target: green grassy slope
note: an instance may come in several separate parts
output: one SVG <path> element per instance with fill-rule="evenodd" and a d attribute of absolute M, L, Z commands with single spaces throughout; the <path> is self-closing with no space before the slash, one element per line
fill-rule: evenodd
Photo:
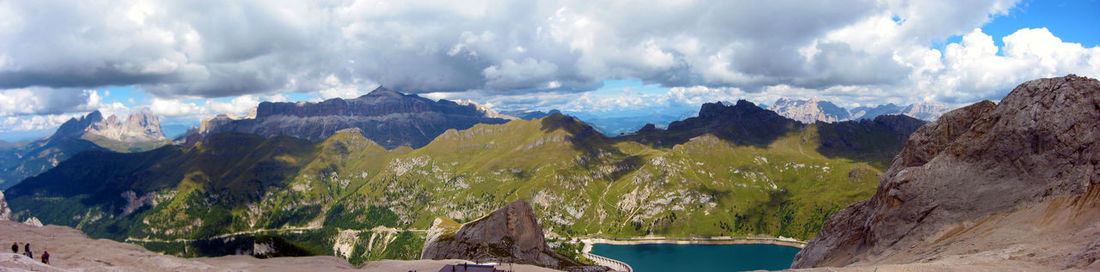
<path fill-rule="evenodd" d="M 733 236 L 761 234 L 811 239 L 830 214 L 873 193 L 880 171 L 866 163 L 821 155 L 818 127 L 812 125 L 789 130 L 767 145 L 738 145 L 715 135 L 703 134 L 667 147 L 606 138 L 585 124 L 567 116 L 553 115 L 537 120 L 519 120 L 497 125 L 480 124 L 464 131 L 448 130 L 424 147 L 387 150 L 356 132 L 339 133 L 318 144 L 285 137 L 267 139 L 245 134 L 218 134 L 191 148 L 170 146 L 142 153 L 122 154 L 101 152 L 84 154 L 5 192 L 18 217 L 36 216 L 46 223 L 74 226 L 94 236 L 122 240 L 133 237 L 149 248 L 187 256 L 202 256 L 207 248 L 247 237 L 279 236 L 297 251 L 345 257 L 355 263 L 385 258 L 417 258 L 424 234 L 399 231 L 405 229 L 425 230 L 440 215 L 461 222 L 469 222 L 521 197 L 531 201 L 548 236 L 569 237 L 598 234 L 625 237 L 647 235 L 680 236 Z"/>

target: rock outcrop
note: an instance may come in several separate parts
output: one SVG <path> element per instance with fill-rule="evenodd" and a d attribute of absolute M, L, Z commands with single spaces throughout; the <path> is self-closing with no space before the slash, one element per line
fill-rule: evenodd
<path fill-rule="evenodd" d="M 343 128 L 359 128 L 364 136 L 389 149 L 401 146 L 421 147 L 448 129 L 466 129 L 480 123 L 496 124 L 505 123 L 507 119 L 491 117 L 497 114 L 471 104 L 463 105 L 447 100 L 434 101 L 414 95 L 406 95 L 380 87 L 372 92 L 357 98 L 348 100 L 337 98 L 317 103 L 264 102 L 258 105 L 254 118 L 236 118 L 221 116 L 204 121 L 200 131 L 205 135 L 224 132 L 238 132 L 256 134 L 266 137 L 285 135 L 320 142 Z"/>
<path fill-rule="evenodd" d="M 545 241 L 543 232 L 530 205 L 525 200 L 518 200 L 480 219 L 464 224 L 453 234 L 437 234 L 425 244 L 421 259 L 464 259 L 482 262 L 504 262 L 530 264 L 546 267 L 561 269 L 593 271 L 592 269 L 603 270 L 598 267 L 586 267 L 551 250 Z"/>
<path fill-rule="evenodd" d="M 998 105 L 985 101 L 947 113 L 936 122 L 923 126 L 912 135 L 883 178 L 874 196 L 837 212 L 824 224 L 820 233 L 796 257 L 792 268 L 930 263 L 1014 265 L 1047 269 L 1100 269 L 1100 164 L 1100 80 L 1070 76 L 1029 81 L 1014 89 Z"/>
<path fill-rule="evenodd" d="M 0 221 L 6 221 L 11 219 L 11 212 L 10 208 L 4 198 L 3 192 L 1 190 L 0 193 Z"/>

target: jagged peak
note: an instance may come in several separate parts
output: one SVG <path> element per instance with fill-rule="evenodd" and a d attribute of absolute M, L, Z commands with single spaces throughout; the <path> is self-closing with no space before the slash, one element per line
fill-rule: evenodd
<path fill-rule="evenodd" d="M 743 99 L 737 101 L 733 106 L 729 106 L 722 102 L 704 103 L 701 107 L 698 116 L 702 118 L 708 118 L 720 116 L 727 111 L 731 111 L 742 112 L 756 110 L 764 110 L 754 103 Z"/>
<path fill-rule="evenodd" d="M 97 119 L 101 119 L 103 118 L 102 114 L 99 110 L 95 110 L 83 117 L 75 117 L 71 120 L 78 120 L 92 118 Z"/>
<path fill-rule="evenodd" d="M 401 96 L 405 95 L 401 93 L 384 87 L 385 86 L 379 86 L 370 92 L 362 96 L 359 97 L 361 98 L 365 97 L 390 96 Z"/>

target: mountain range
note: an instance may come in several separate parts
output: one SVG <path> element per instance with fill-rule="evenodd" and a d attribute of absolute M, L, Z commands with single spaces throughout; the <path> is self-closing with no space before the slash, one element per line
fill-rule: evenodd
<path fill-rule="evenodd" d="M 671 123 L 666 130 L 650 126 L 621 137 L 608 137 L 576 118 L 556 113 L 538 119 L 476 124 L 464 129 L 448 129 L 421 146 L 385 146 L 372 139 L 396 139 L 396 134 L 373 135 L 358 127 L 339 129 L 320 141 L 310 138 L 209 131 L 190 145 L 170 145 L 146 152 L 126 153 L 88 150 L 60 163 L 56 168 L 28 179 L 5 192 L 15 219 L 39 218 L 44 223 L 71 226 L 98 237 L 137 243 L 158 251 L 186 256 L 214 256 L 254 250 L 254 241 L 273 235 L 309 254 L 336 255 L 358 264 L 368 260 L 417 258 L 426 239 L 423 233 L 403 230 L 425 230 L 441 215 L 465 223 L 517 199 L 529 199 L 548 237 L 573 237 L 594 234 L 628 237 L 648 235 L 683 236 L 735 236 L 760 234 L 808 239 L 814 236 L 826 218 L 843 206 L 871 195 L 885 161 L 875 154 L 900 152 L 907 135 L 923 121 L 901 116 L 896 120 L 802 124 L 742 100 L 735 104 L 712 103 L 701 106 L 699 116 Z M 296 128 L 319 128 L 319 120 L 365 120 L 381 116 L 416 128 L 427 108 L 453 109 L 460 120 L 490 120 L 473 107 L 443 102 L 439 104 L 378 102 L 389 107 L 387 112 L 355 105 L 377 100 L 398 101 L 421 98 L 384 91 L 353 100 L 332 100 L 315 104 L 261 103 L 255 119 L 232 120 L 214 127 L 253 128 L 268 132 L 302 132 L 284 124 L 271 129 L 256 125 L 281 120 L 316 120 Z M 873 141 L 874 145 L 851 145 L 853 139 Z M 326 132 L 302 133 L 317 138 Z"/>
<path fill-rule="evenodd" d="M 86 116 L 71 119 L 62 124 L 53 135 L 42 139 L 0 147 L 0 189 L 10 187 L 28 177 L 44 172 L 79 152 L 90 150 L 112 150 L 118 152 L 131 152 L 148 150 L 169 143 L 161 131 L 158 117 L 145 108 L 140 108 L 131 113 L 124 123 L 113 115 L 105 119 L 99 111 L 94 111 Z"/>
<path fill-rule="evenodd" d="M 262 102 L 258 106 L 253 117 L 236 119 L 225 116 L 220 116 L 204 121 L 198 133 L 205 135 L 227 132 L 247 133 L 270 137 L 285 135 L 317 142 L 322 141 L 343 129 L 356 128 L 366 137 L 390 150 L 399 146 L 422 147 L 448 129 L 466 129 L 479 123 L 498 124 L 509 121 L 489 110 L 474 104 L 460 104 L 447 100 L 435 100 L 404 94 L 380 87 L 365 95 L 354 99 L 334 98 L 317 103 L 299 102 Z"/>
<path fill-rule="evenodd" d="M 209 133 L 191 145 L 169 145 L 143 152 L 119 153 L 102 148 L 83 152 L 3 192 L 13 219 L 72 226 L 93 236 L 136 243 L 156 251 L 183 256 L 218 256 L 243 252 L 263 256 L 334 255 L 355 263 L 383 259 L 445 258 L 460 250 L 480 259 L 523 257 L 535 264 L 554 266 L 567 253 L 535 238 L 577 237 L 596 234 L 615 237 L 764 235 L 811 240 L 792 265 L 796 268 L 847 266 L 840 268 L 941 269 L 1095 270 L 1100 264 L 1100 229 L 1094 226 L 1100 215 L 1097 137 L 1100 121 L 1100 80 L 1070 76 L 1029 81 L 1016 88 L 998 104 L 986 101 L 948 112 L 931 124 L 905 115 L 880 115 L 872 119 L 803 123 L 745 101 L 702 104 L 698 115 L 668 124 L 665 129 L 652 125 L 612 138 L 574 117 L 555 113 L 537 119 L 475 124 L 465 129 L 447 129 L 421 147 L 379 145 L 357 127 L 342 129 L 319 141 L 281 135 L 265 136 L 237 132 Z M 70 131 L 91 131 L 99 121 L 91 114 L 58 131 L 58 141 Z M 506 251 L 478 251 L 477 245 L 494 245 Z M 492 115 L 477 105 L 466 105 L 483 116 Z M 540 236 L 531 231 L 511 231 L 512 227 L 539 230 Z"/>
<path fill-rule="evenodd" d="M 815 98 L 807 99 L 798 99 L 780 98 L 772 105 L 767 108 L 784 116 L 804 123 L 823 122 L 835 122 L 849 120 L 872 119 L 882 115 L 901 114 L 928 121 L 934 121 L 951 107 L 945 104 L 932 102 L 922 102 L 904 106 L 899 106 L 891 103 L 871 107 L 861 106 L 849 110 L 827 101 Z"/>

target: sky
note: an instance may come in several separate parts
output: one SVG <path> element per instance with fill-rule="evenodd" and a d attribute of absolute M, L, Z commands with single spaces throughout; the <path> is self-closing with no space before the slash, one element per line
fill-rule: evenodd
<path fill-rule="evenodd" d="M 737 0 L 629 1 L 360 1 L 356 0 L 276 1 L 107 0 L 103 1 L 0 0 L 0 139 L 10 141 L 47 136 L 65 120 L 96 110 L 125 117 L 131 109 L 149 106 L 172 135 L 217 114 L 245 115 L 261 101 L 318 101 L 335 97 L 354 98 L 379 86 L 436 99 L 471 100 L 498 110 L 560 110 L 610 116 L 697 109 L 702 102 L 748 100 L 767 105 L 779 98 L 822 98 L 846 107 L 896 103 L 935 102 L 958 106 L 986 99 L 997 100 L 1025 80 L 1070 74 L 1100 78 L 1100 2 L 1093 0 L 1064 1 L 970 0 L 741 1 Z"/>

